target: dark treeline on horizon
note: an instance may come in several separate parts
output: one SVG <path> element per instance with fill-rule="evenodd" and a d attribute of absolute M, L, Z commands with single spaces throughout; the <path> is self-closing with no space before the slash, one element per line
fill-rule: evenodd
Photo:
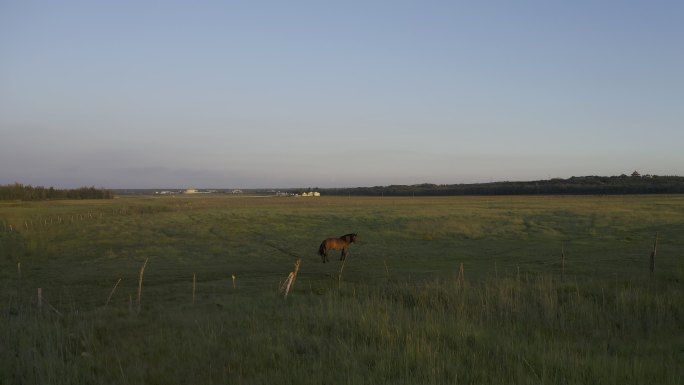
<path fill-rule="evenodd" d="M 684 194 L 684 176 L 638 176 L 619 175 L 621 176 L 588 176 L 530 181 L 510 181 L 464 184 L 433 184 L 427 183 L 412 185 L 399 185 L 360 187 L 321 188 L 317 187 L 273 189 L 261 188 L 195 190 L 198 194 L 267 195 L 285 195 L 300 194 L 304 192 L 317 191 L 326 196 L 412 196 L 487 195 L 609 195 L 632 194 Z M 74 190 L 56 190 L 51 188 L 16 185 L 0 186 L 0 200 L 83 199 L 111 199 L 115 195 L 139 195 L 180 194 L 185 193 L 184 189 L 159 190 L 146 188 L 140 189 L 124 189 L 106 190 L 86 187 Z"/>
<path fill-rule="evenodd" d="M 94 187 L 83 187 L 75 189 L 56 189 L 52 187 L 47 188 L 40 186 L 23 185 L 18 183 L 10 185 L 0 185 L 0 200 L 15 200 L 30 201 L 49 200 L 78 199 L 112 199 L 114 196 L 112 190 L 98 189 Z"/>
<path fill-rule="evenodd" d="M 625 194 L 679 194 L 684 193 L 684 177 L 674 176 L 632 176 L 623 175 L 610 177 L 594 176 L 573 177 L 566 179 L 557 179 L 530 181 L 477 183 L 473 184 L 462 184 L 440 185 L 435 184 L 399 185 L 346 188 L 322 188 L 316 190 L 325 195 L 391 196 L 437 196 L 460 195 L 602 195 Z"/>

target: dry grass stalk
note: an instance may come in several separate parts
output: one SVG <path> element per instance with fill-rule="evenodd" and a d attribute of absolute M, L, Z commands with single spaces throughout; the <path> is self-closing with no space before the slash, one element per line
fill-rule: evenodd
<path fill-rule="evenodd" d="M 233 273 L 232 278 L 233 291 L 234 290 L 236 290 L 236 277 Z"/>
<path fill-rule="evenodd" d="M 463 263 L 460 263 L 459 273 L 458 280 L 460 283 L 464 283 L 464 267 Z"/>
<path fill-rule="evenodd" d="M 48 302 L 47 304 L 49 308 L 53 310 L 55 313 L 61 317 L 63 317 L 63 314 L 57 309 Z"/>
<path fill-rule="evenodd" d="M 149 258 L 147 258 L 144 263 L 140 271 L 139 280 L 138 292 L 137 301 L 137 312 L 140 312 L 141 308 L 141 297 L 144 271 Z"/>
<path fill-rule="evenodd" d="M 192 293 L 192 303 L 193 305 L 195 304 L 196 282 L 196 273 L 193 273 Z"/>
<path fill-rule="evenodd" d="M 116 283 L 109 295 L 107 300 L 105 304 L 105 308 L 107 306 L 111 299 L 114 293 L 122 279 L 123 278 L 119 278 L 119 279 Z"/>

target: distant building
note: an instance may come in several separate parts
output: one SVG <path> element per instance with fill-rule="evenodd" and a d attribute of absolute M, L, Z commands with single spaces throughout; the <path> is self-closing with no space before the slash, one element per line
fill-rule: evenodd
<path fill-rule="evenodd" d="M 293 193 L 287 192 L 277 191 L 275 195 L 281 197 L 285 197 L 296 196 L 298 195 Z"/>
<path fill-rule="evenodd" d="M 320 192 L 316 192 L 312 191 L 310 192 L 306 192 L 302 193 L 301 197 L 319 197 L 321 196 Z"/>
<path fill-rule="evenodd" d="M 239 189 L 234 189 L 236 190 L 232 190 L 232 194 L 242 194 L 243 192 L 243 191 Z"/>
<path fill-rule="evenodd" d="M 188 189 L 183 192 L 186 194 L 213 194 L 218 192 L 218 190 L 210 189 Z"/>
<path fill-rule="evenodd" d="M 631 175 L 633 177 L 639 177 L 641 176 L 639 172 L 635 170 Z"/>

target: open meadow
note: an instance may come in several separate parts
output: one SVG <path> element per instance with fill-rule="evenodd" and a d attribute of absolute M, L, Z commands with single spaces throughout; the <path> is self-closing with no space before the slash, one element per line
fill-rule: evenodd
<path fill-rule="evenodd" d="M 29 202 L 0 202 L 0 384 L 377 384 L 683 384 L 684 376 L 684 196 L 571 196 L 396 198 L 366 197 L 251 197 L 182 195 L 159 197 L 122 197 L 111 200 Z M 317 252 L 323 238 L 357 232 L 359 237 L 343 266 L 338 252 L 331 252 L 331 263 L 322 264 Z M 294 286 L 286 299 L 280 289 L 299 258 L 301 263 Z M 654 273 L 649 269 L 657 233 Z"/>

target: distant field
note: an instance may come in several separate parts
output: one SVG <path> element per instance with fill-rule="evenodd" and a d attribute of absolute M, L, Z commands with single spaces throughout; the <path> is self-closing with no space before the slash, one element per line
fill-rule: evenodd
<path fill-rule="evenodd" d="M 336 197 L 304 198 L 285 197 L 257 198 L 206 195 L 121 198 L 102 201 L 0 202 L 0 310 L 0 384 L 186 383 L 407 383 L 537 383 L 608 384 L 641 383 L 680 384 L 684 382 L 684 196 L 490 197 L 388 198 Z M 327 265 L 315 254 L 322 239 L 352 232 L 360 234 L 342 271 L 337 252 Z M 278 290 L 299 257 L 303 260 L 293 291 L 285 301 Z M 649 259 L 658 233 L 655 273 L 649 273 Z M 140 305 L 137 310 L 140 270 L 146 260 Z M 37 288 L 42 288 L 42 308 L 38 306 Z M 196 280 L 193 304 L 193 274 Z"/>

